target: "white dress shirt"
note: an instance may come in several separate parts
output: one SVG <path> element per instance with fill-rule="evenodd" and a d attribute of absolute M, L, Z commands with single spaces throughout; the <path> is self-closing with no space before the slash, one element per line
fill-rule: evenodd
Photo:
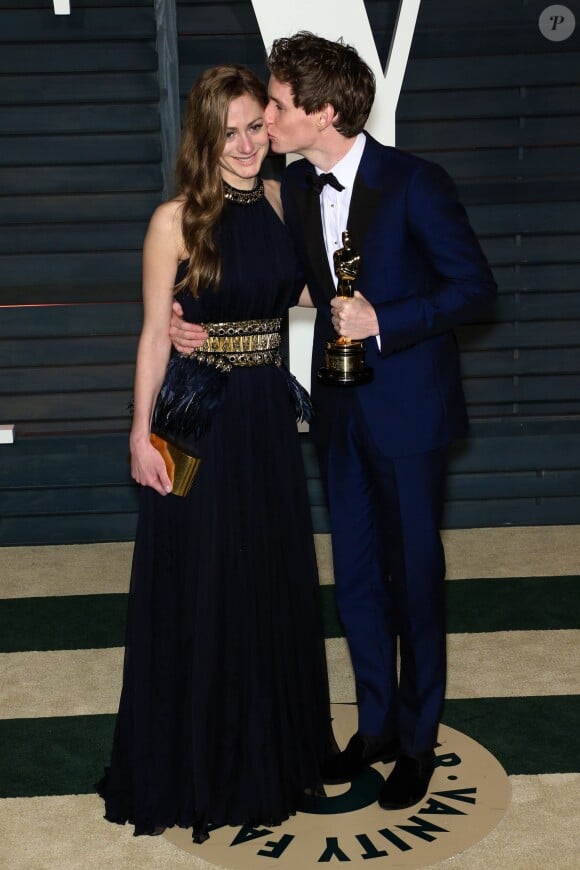
<path fill-rule="evenodd" d="M 320 195 L 321 214 L 325 246 L 330 269 L 336 287 L 337 279 L 334 270 L 333 255 L 335 250 L 342 247 L 342 232 L 347 229 L 347 222 L 355 177 L 362 157 L 366 141 L 364 134 L 360 133 L 356 138 L 351 148 L 345 156 L 330 170 L 345 189 L 340 192 L 327 183 L 323 188 Z M 324 171 L 315 166 L 316 174 L 320 175 Z"/>
<path fill-rule="evenodd" d="M 330 170 L 344 188 L 340 192 L 327 183 L 322 189 L 320 196 L 321 215 L 324 240 L 329 266 L 336 287 L 338 283 L 334 270 L 333 253 L 342 246 L 342 232 L 347 229 L 347 223 L 354 183 L 367 139 L 363 133 L 359 133 L 353 145 L 346 155 Z M 316 174 L 320 175 L 325 171 L 315 166 Z M 380 336 L 376 335 L 376 340 L 379 350 L 381 346 Z"/>

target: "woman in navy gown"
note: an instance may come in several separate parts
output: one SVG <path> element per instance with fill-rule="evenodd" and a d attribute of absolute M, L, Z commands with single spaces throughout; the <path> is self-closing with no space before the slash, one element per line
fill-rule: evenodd
<path fill-rule="evenodd" d="M 269 145 L 263 118 L 266 94 L 262 83 L 243 66 L 222 66 L 205 71 L 191 90 L 178 165 L 179 197 L 161 205 L 153 214 L 144 244 L 143 267 L 144 321 L 137 357 L 134 416 L 130 440 L 132 476 L 142 486 L 132 571 L 123 684 L 110 766 L 100 787 L 109 821 L 133 823 L 136 834 L 155 834 L 172 825 L 191 827 L 197 843 L 207 838 L 209 826 L 279 823 L 299 809 L 304 793 L 316 789 L 330 731 L 328 691 L 310 513 L 295 418 L 308 413 L 308 398 L 279 360 L 280 319 L 301 294 L 293 247 L 282 220 L 278 186 L 258 175 Z M 163 459 L 150 442 L 151 419 L 202 460 L 188 497 L 173 496 Z M 188 320 L 204 323 L 211 337 L 190 359 L 171 352 L 168 334 L 172 302 L 177 297 Z"/>

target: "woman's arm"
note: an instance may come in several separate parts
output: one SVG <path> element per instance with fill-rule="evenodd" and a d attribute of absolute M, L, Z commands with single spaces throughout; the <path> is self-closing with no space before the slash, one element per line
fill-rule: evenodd
<path fill-rule="evenodd" d="M 134 413 L 130 439 L 131 461 L 131 474 L 139 484 L 153 487 L 159 494 L 166 494 L 171 491 L 171 486 L 162 457 L 150 443 L 150 426 L 155 401 L 163 380 L 171 348 L 169 329 L 174 284 L 180 250 L 179 203 L 172 201 L 159 206 L 152 216 L 146 236 L 143 251 L 143 295 L 144 319 L 138 347 L 134 388 Z"/>

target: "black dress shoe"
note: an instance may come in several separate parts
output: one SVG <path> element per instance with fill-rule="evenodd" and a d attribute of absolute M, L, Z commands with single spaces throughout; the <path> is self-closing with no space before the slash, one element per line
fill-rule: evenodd
<path fill-rule="evenodd" d="M 435 753 L 431 750 L 416 757 L 404 755 L 399 756 L 391 773 L 386 780 L 380 792 L 378 802 L 383 809 L 390 810 L 402 809 L 415 805 L 426 795 L 436 762 Z"/>
<path fill-rule="evenodd" d="M 340 784 L 352 781 L 360 774 L 364 767 L 380 761 L 385 762 L 393 761 L 397 757 L 399 750 L 398 739 L 388 740 L 381 736 L 377 737 L 368 737 L 357 732 L 351 738 L 345 750 L 326 760 L 322 765 L 321 777 L 324 784 Z"/>

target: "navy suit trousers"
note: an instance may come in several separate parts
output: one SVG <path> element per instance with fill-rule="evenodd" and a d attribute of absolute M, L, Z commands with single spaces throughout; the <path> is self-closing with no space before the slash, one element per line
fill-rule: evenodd
<path fill-rule="evenodd" d="M 444 588 L 445 560 L 439 532 L 448 455 L 447 445 L 424 453 L 400 457 L 386 457 L 369 428 L 353 393 L 339 404 L 328 442 L 319 451 L 329 504 L 337 601 L 349 646 L 355 677 L 359 716 L 359 730 L 366 735 L 398 736 L 404 752 L 414 754 L 434 748 L 445 691 L 446 659 Z M 397 639 L 401 666 L 398 670 Z"/>

